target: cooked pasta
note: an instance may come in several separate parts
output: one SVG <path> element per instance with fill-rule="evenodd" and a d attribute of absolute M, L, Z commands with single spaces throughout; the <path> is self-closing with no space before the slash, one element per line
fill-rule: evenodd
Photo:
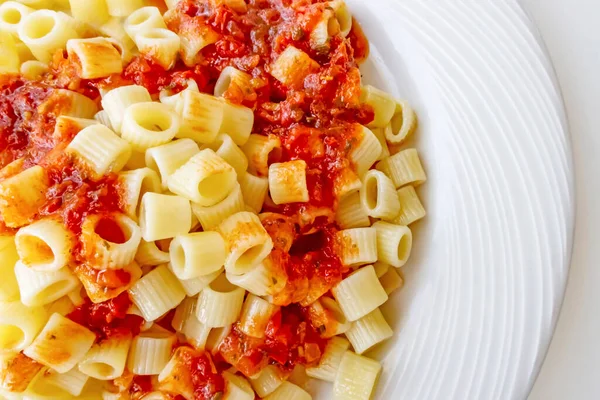
<path fill-rule="evenodd" d="M 369 45 L 344 0 L 309 1 L 302 5 L 240 0 L 190 1 L 164 0 L 0 0 L 0 116 L 5 142 L 0 148 L 0 360 L 0 398 L 26 400 L 109 400 L 230 399 L 309 400 L 310 377 L 333 383 L 333 399 L 370 399 L 381 367 L 378 362 L 360 356 L 392 336 L 392 328 L 379 309 L 405 282 L 400 269 L 409 259 L 413 232 L 407 227 L 427 214 L 415 188 L 427 179 L 417 150 L 405 146 L 418 127 L 416 115 L 409 103 L 367 84 L 358 67 L 368 57 Z"/>

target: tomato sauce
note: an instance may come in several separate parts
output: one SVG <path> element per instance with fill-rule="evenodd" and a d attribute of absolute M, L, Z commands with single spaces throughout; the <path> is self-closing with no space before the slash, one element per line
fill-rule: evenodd
<path fill-rule="evenodd" d="M 127 335 L 136 336 L 140 331 L 143 320 L 140 316 L 127 314 L 127 311 L 130 307 L 132 303 L 127 293 L 126 291 L 120 295 L 110 300 L 100 303 L 94 304 L 88 299 L 66 317 L 77 323 L 88 328 L 96 334 L 98 341 L 105 339 L 114 335 Z"/>

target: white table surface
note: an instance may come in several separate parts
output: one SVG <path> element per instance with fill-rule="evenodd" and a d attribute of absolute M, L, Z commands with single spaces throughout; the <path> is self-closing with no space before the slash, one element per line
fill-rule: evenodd
<path fill-rule="evenodd" d="M 554 64 L 563 92 L 570 124 L 576 174 L 577 213 L 574 248 L 568 285 L 558 324 L 547 356 L 529 400 L 577 400 L 600 399 L 600 23 L 600 0 L 523 0 L 543 36 Z"/>

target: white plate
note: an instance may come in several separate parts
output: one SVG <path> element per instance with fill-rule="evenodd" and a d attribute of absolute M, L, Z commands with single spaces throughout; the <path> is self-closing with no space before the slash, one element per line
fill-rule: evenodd
<path fill-rule="evenodd" d="M 549 343 L 563 296 L 571 250 L 574 213 L 572 162 L 565 113 L 551 65 L 535 28 L 516 0 L 463 1 L 451 0 L 347 0 L 371 43 L 371 59 L 363 68 L 366 80 L 412 102 L 421 120 L 417 144 L 430 178 L 421 192 L 430 215 L 415 229 L 416 247 L 410 262 L 405 268 L 406 285 L 383 309 L 395 331 L 395 337 L 375 352 L 385 368 L 375 398 L 413 400 L 524 399 L 533 385 Z"/>

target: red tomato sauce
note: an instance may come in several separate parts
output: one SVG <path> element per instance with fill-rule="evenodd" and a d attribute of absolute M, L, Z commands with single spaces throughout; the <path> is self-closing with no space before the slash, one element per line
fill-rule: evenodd
<path fill-rule="evenodd" d="M 126 291 L 125 292 L 120 295 L 110 300 L 100 303 L 94 304 L 88 298 L 83 304 L 67 315 L 68 318 L 77 323 L 88 328 L 96 334 L 99 341 L 114 335 L 128 335 L 135 336 L 139 334 L 143 319 L 136 315 L 127 314 L 127 311 L 130 307 L 132 303 Z"/>

